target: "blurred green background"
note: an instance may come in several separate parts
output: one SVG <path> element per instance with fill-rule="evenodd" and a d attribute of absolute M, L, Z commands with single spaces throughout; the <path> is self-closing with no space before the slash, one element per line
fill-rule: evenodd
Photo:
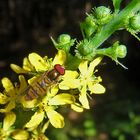
<path fill-rule="evenodd" d="M 120 42 L 128 47 L 128 54 L 124 60 L 120 60 L 128 69 L 127 71 L 108 58 L 105 57 L 102 63 L 98 66 L 99 72 L 96 74 L 102 76 L 103 80 L 103 84 L 106 88 L 106 93 L 102 95 L 93 95 L 90 101 L 91 109 L 87 110 L 82 113 L 76 113 L 65 108 L 59 111 L 65 116 L 66 126 L 62 129 L 55 129 L 50 126 L 46 133 L 51 140 L 122 140 L 140 140 L 140 75 L 140 43 L 135 38 L 125 31 L 118 31 L 103 44 L 107 47 L 111 45 L 115 40 L 119 40 Z M 43 56 L 47 55 L 52 58 L 56 52 L 49 37 L 57 38 L 59 34 L 66 33 L 70 34 L 73 38 L 82 39 L 79 24 L 85 17 L 85 13 L 90 11 L 92 7 L 103 5 L 113 9 L 111 0 L 106 1 L 98 0 L 72 0 L 68 1 L 64 0 L 58 0 L 54 1 L 50 0 L 0 0 L 0 79 L 6 75 L 14 81 L 17 81 L 17 76 L 9 67 L 10 63 L 15 63 L 22 66 L 22 59 L 31 52 L 36 52 Z M 125 7 L 130 1 L 124 0 L 122 4 L 121 8 Z M 2 91 L 1 84 L 0 87 Z"/>

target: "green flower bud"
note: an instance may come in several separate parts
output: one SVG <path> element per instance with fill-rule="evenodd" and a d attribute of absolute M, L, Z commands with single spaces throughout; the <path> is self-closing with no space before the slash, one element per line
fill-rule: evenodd
<path fill-rule="evenodd" d="M 117 57 L 120 58 L 124 58 L 125 57 L 127 53 L 127 49 L 125 45 L 120 45 L 116 47 L 115 52 Z"/>
<path fill-rule="evenodd" d="M 86 27 L 85 28 L 85 32 L 88 37 L 90 36 L 96 31 L 97 27 L 97 26 L 94 20 L 91 16 L 88 16 L 85 21 Z"/>
<path fill-rule="evenodd" d="M 104 6 L 102 6 L 95 8 L 94 13 L 94 14 L 97 20 L 98 24 L 102 24 L 101 25 L 105 24 L 112 18 L 111 11 L 110 9 Z"/>
<path fill-rule="evenodd" d="M 70 42 L 71 40 L 71 39 L 70 35 L 66 34 L 63 34 L 59 36 L 58 39 L 58 43 L 60 43 L 65 44 Z"/>
<path fill-rule="evenodd" d="M 110 16 L 111 10 L 108 8 L 104 6 L 99 6 L 101 7 L 97 7 L 95 10 L 96 18 L 101 19 L 102 18 L 106 18 L 104 17 Z"/>
<path fill-rule="evenodd" d="M 112 57 L 117 59 L 118 58 L 124 58 L 125 57 L 127 53 L 127 49 L 125 45 L 119 45 L 119 43 L 117 40 L 113 45 L 113 47 L 111 47 L 112 52 L 111 56 L 112 54 Z"/>
<path fill-rule="evenodd" d="M 81 28 L 84 33 L 84 34 L 86 37 L 90 37 L 96 30 L 97 28 L 97 24 L 96 26 L 95 20 L 92 15 L 88 15 L 85 20 L 85 21 L 81 23 Z"/>
<path fill-rule="evenodd" d="M 70 48 L 70 47 L 74 45 L 75 39 L 71 39 L 70 35 L 66 34 L 63 34 L 59 36 L 57 42 L 51 37 L 51 39 L 56 49 L 60 50 L 64 50 L 65 52 L 69 52 Z"/>
<path fill-rule="evenodd" d="M 104 55 L 109 57 L 117 63 L 121 65 L 123 68 L 127 69 L 127 67 L 126 67 L 118 61 L 118 58 L 124 58 L 125 57 L 127 53 L 127 49 L 125 45 L 119 45 L 119 42 L 118 41 L 114 43 L 113 46 L 107 48 L 99 49 L 96 50 L 96 54 L 100 55 Z"/>
<path fill-rule="evenodd" d="M 78 42 L 76 49 L 77 47 L 76 52 L 76 56 L 80 58 L 85 59 L 91 60 L 95 54 L 93 52 L 92 45 L 90 41 L 86 39 L 84 39 L 84 40 L 79 43 Z"/>
<path fill-rule="evenodd" d="M 138 14 L 134 16 L 129 19 L 129 23 L 130 27 L 134 30 L 140 30 L 140 14 Z"/>
<path fill-rule="evenodd" d="M 96 25 L 94 19 L 90 14 L 87 18 L 86 16 L 85 22 L 86 24 L 92 27 L 95 27 Z"/>

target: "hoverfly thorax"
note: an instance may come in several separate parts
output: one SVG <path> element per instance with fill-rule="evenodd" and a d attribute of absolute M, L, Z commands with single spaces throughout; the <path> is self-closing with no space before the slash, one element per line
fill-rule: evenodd
<path fill-rule="evenodd" d="M 57 83 L 60 76 L 65 74 L 65 71 L 64 66 L 63 68 L 60 64 L 56 64 L 52 70 L 44 72 L 37 80 L 32 83 L 32 85 L 30 85 L 25 96 L 25 99 L 28 100 L 32 100 L 44 95 L 47 93 L 48 89 L 50 89 L 51 86 Z"/>
<path fill-rule="evenodd" d="M 54 67 L 54 69 L 50 70 L 47 74 L 47 76 L 50 80 L 52 82 L 57 80 L 59 76 L 66 74 L 65 73 L 65 71 L 64 66 L 63 68 L 60 64 L 56 64 Z"/>

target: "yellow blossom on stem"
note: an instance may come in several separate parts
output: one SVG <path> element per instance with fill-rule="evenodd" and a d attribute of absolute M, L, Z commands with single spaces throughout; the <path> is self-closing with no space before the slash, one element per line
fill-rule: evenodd
<path fill-rule="evenodd" d="M 89 63 L 89 67 L 88 65 L 88 61 L 82 61 L 79 66 L 78 69 L 79 69 L 79 73 L 76 71 L 74 71 L 66 70 L 65 74 L 62 78 L 62 82 L 59 83 L 59 88 L 63 90 L 76 89 L 78 89 L 80 93 L 79 94 L 79 100 L 81 104 L 82 104 L 84 108 L 89 109 L 89 102 L 87 96 L 87 91 L 91 93 L 90 94 L 94 93 L 96 94 L 100 94 L 105 92 L 105 88 L 100 84 L 98 83 L 101 82 L 101 78 L 94 75 L 95 71 L 95 67 L 99 64 L 102 59 L 101 57 L 96 58 L 96 59 Z M 76 110 L 76 106 L 73 105 L 72 107 L 75 107 Z M 82 108 L 79 110 L 82 111 Z"/>
<path fill-rule="evenodd" d="M 12 138 L 16 140 L 22 140 L 20 139 L 24 140 L 28 140 L 29 135 L 27 131 L 22 129 L 14 129 L 13 124 L 14 124 L 16 120 L 16 116 L 14 112 L 9 112 L 5 114 L 5 117 L 3 122 L 3 126 L 4 127 L 0 128 L 0 140 L 7 140 L 8 138 Z"/>
<path fill-rule="evenodd" d="M 20 67 L 14 64 L 11 64 L 11 68 L 16 72 L 18 73 L 22 73 L 35 74 L 35 76 L 34 76 L 28 80 L 29 85 L 33 86 L 32 85 L 32 83 L 39 78 L 41 74 L 40 72 L 44 72 L 50 69 L 52 69 L 52 68 L 55 64 L 59 64 L 63 65 L 64 64 L 66 59 L 66 55 L 64 51 L 60 50 L 59 50 L 54 59 L 53 60 L 53 61 L 46 56 L 44 57 L 42 57 L 36 53 L 30 53 L 28 57 L 29 58 L 24 58 L 23 63 L 23 68 Z M 31 108 L 35 107 L 36 101 L 37 100 L 27 101 L 26 101 L 24 97 L 21 98 L 21 102 L 23 106 L 23 107 L 27 108 Z M 23 93 L 26 94 L 26 93 L 27 92 Z"/>
<path fill-rule="evenodd" d="M 4 77 L 1 81 L 4 88 L 5 89 L 3 93 L 0 93 L 0 104 L 6 104 L 5 108 L 4 109 L 0 109 L 0 112 L 4 113 L 5 112 L 9 112 L 13 109 L 15 108 L 17 100 L 18 101 L 20 97 L 20 95 L 24 90 L 27 86 L 27 84 L 24 77 L 25 76 L 19 75 L 20 86 L 18 87 L 19 86 L 14 86 L 12 82 L 6 77 Z"/>
<path fill-rule="evenodd" d="M 66 53 L 64 51 L 60 50 L 59 50 L 54 59 L 53 60 L 53 61 L 46 56 L 44 57 L 42 57 L 38 54 L 34 52 L 29 54 L 28 58 L 24 58 L 23 62 L 23 66 L 21 67 L 15 64 L 11 64 L 10 66 L 14 72 L 15 71 L 17 73 L 26 73 L 33 74 L 37 72 L 43 72 L 48 70 L 53 66 L 56 64 L 61 64 L 62 66 L 65 62 L 66 58 Z"/>
<path fill-rule="evenodd" d="M 75 100 L 74 96 L 67 93 L 61 93 L 57 94 L 58 90 L 58 86 L 55 86 L 51 88 L 46 95 L 38 105 L 38 109 L 39 108 L 34 114 L 31 118 L 31 119 L 25 126 L 25 127 L 30 128 L 36 128 L 44 119 L 47 116 L 51 124 L 56 128 L 60 128 L 64 127 L 64 119 L 62 115 L 55 111 L 55 110 L 57 107 L 58 106 L 64 105 L 71 104 L 75 102 Z"/>
<path fill-rule="evenodd" d="M 89 109 L 89 103 L 87 97 L 87 91 L 90 91 L 90 93 L 96 93 L 94 94 L 99 93 L 97 94 L 102 93 L 106 92 L 105 91 L 105 89 L 100 83 L 99 85 L 100 79 L 100 77 L 98 80 L 98 78 L 94 76 L 95 67 L 99 64 L 102 59 L 103 58 L 99 57 L 97 58 L 91 62 L 90 63 L 88 67 L 88 61 L 84 61 L 80 63 L 79 68 L 80 74 L 79 78 L 80 82 L 80 87 L 81 85 L 80 90 L 79 101 L 80 101 L 84 108 Z"/>
<path fill-rule="evenodd" d="M 12 112 L 8 112 L 8 114 L 7 112 L 3 121 L 3 126 L 4 127 L 0 128 L 0 138 L 1 140 L 5 139 L 6 140 L 6 138 L 8 138 L 13 130 L 12 129 L 11 127 L 14 123 L 16 119 L 16 115 Z"/>

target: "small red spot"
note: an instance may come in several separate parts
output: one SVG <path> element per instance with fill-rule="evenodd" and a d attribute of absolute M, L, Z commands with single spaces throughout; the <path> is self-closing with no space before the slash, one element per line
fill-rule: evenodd
<path fill-rule="evenodd" d="M 59 73 L 60 75 L 64 75 L 65 73 L 65 69 L 62 65 L 58 64 L 57 63 L 54 67 Z"/>

